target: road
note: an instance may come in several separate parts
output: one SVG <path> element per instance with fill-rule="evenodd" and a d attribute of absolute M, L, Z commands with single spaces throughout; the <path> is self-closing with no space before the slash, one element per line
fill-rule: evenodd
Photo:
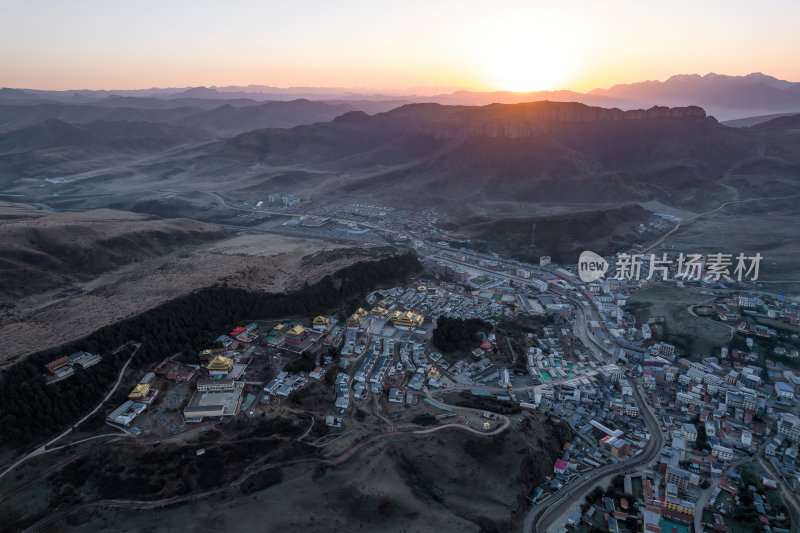
<path fill-rule="evenodd" d="M 546 533 L 549 527 L 559 518 L 564 516 L 570 506 L 584 498 L 586 493 L 605 477 L 635 469 L 650 462 L 659 456 L 664 444 L 664 436 L 656 418 L 643 398 L 637 386 L 632 387 L 635 401 L 651 436 L 641 454 L 623 461 L 602 466 L 592 471 L 589 478 L 581 478 L 572 482 L 545 501 L 533 506 L 526 516 L 523 528 L 524 532 Z M 574 332 L 601 362 L 606 363 L 608 355 L 590 336 L 586 325 L 588 313 L 582 301 L 575 300 L 577 311 Z"/>
<path fill-rule="evenodd" d="M 776 471 L 773 465 L 763 455 L 762 450 L 760 450 L 758 456 L 759 462 L 762 466 L 777 482 L 780 485 L 781 493 L 789 511 L 791 518 L 791 523 L 794 531 L 798 531 L 800 522 L 800 501 L 797 496 L 792 487 L 788 484 L 780 473 Z"/>
<path fill-rule="evenodd" d="M 740 458 L 732 462 L 725 470 L 721 476 L 714 478 L 708 488 L 701 491 L 695 503 L 694 526 L 695 533 L 699 533 L 703 531 L 703 511 L 709 500 L 711 495 L 720 483 L 724 479 L 741 464 L 753 459 L 749 456 Z"/>
<path fill-rule="evenodd" d="M 0 494 L 0 501 L 3 501 L 25 489 L 54 472 L 59 470 L 101 447 L 108 446 L 120 439 L 118 435 L 105 434 L 100 436 L 92 437 L 93 438 L 112 436 L 116 436 L 117 438 L 103 442 L 101 445 L 88 448 L 80 452 L 74 454 L 51 466 L 44 470 L 40 471 L 20 485 L 18 485 Z M 69 444 L 71 445 L 79 443 L 89 439 L 84 440 Z M 60 449 L 67 446 L 62 446 L 48 451 Z"/>
<path fill-rule="evenodd" d="M 98 411 L 110 398 L 114 393 L 120 384 L 127 368 L 135 355 L 141 347 L 141 343 L 134 343 L 135 349 L 120 371 L 117 380 L 112 388 L 102 401 L 90 412 L 64 432 L 23 457 L 11 465 L 0 474 L 0 479 L 21 464 L 31 458 L 61 448 L 48 449 L 48 447 L 67 435 Z"/>

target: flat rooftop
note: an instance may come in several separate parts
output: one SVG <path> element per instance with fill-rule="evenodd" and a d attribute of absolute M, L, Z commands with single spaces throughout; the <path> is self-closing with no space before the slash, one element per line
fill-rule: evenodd
<path fill-rule="evenodd" d="M 187 407 L 207 407 L 221 405 L 224 409 L 224 415 L 232 415 L 236 414 L 241 398 L 243 389 L 237 386 L 231 391 L 205 391 L 207 392 L 196 391 Z"/>

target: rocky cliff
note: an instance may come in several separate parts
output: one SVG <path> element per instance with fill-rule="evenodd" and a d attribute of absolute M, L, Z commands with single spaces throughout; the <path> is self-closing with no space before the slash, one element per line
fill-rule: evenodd
<path fill-rule="evenodd" d="M 673 119 L 700 120 L 711 120 L 702 108 L 695 106 L 669 108 L 658 105 L 646 110 L 624 110 L 593 107 L 578 103 L 545 102 L 518 104 L 494 104 L 482 107 L 443 106 L 436 104 L 410 104 L 384 114 L 387 121 L 404 126 L 406 130 L 444 139 L 465 136 L 508 137 L 513 138 L 539 136 L 556 124 L 601 122 L 606 121 Z"/>

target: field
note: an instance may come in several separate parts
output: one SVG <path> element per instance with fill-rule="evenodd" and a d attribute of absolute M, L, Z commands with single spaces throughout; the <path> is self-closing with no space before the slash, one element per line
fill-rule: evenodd
<path fill-rule="evenodd" d="M 663 332 L 660 340 L 676 345 L 692 356 L 698 354 L 705 355 L 717 355 L 720 347 L 727 346 L 731 335 L 731 327 L 707 318 L 695 316 L 688 311 L 690 307 L 708 301 L 710 297 L 690 289 L 681 289 L 674 286 L 659 284 L 640 289 L 627 302 L 626 310 L 635 314 L 637 326 L 645 323 L 650 319 L 656 319 L 656 327 L 652 328 L 657 334 L 660 328 L 659 324 L 663 321 Z"/>
<path fill-rule="evenodd" d="M 759 252 L 763 256 L 758 279 L 765 284 L 764 290 L 775 290 L 787 295 L 800 295 L 800 245 L 796 239 L 795 222 L 797 211 L 796 199 L 790 200 L 759 201 L 728 205 L 719 211 L 683 225 L 668 242 L 676 252 L 693 253 L 726 253 L 736 255 L 741 252 L 749 256 Z M 769 191 L 754 193 L 751 197 L 768 197 Z"/>
<path fill-rule="evenodd" d="M 194 290 L 217 283 L 258 291 L 283 292 L 315 281 L 339 268 L 375 254 L 363 248 L 348 247 L 347 253 L 328 257 L 323 261 L 312 260 L 317 254 L 342 248 L 337 244 L 269 234 L 237 235 L 213 225 L 185 219 L 166 220 L 134 213 L 102 210 L 83 213 L 59 213 L 21 220 L 6 220 L 0 228 L 8 239 L 4 243 L 7 257 L 16 258 L 12 264 L 6 263 L 0 272 L 7 277 L 0 315 L 0 335 L 6 341 L 0 366 L 9 364 L 22 355 L 62 344 Z M 16 284 L 12 279 L 38 279 L 38 284 Z"/>
<path fill-rule="evenodd" d="M 550 255 L 555 263 L 574 263 L 582 250 L 589 249 L 604 255 L 627 249 L 632 245 L 653 240 L 671 226 L 637 205 L 624 205 L 611 208 L 582 209 L 578 206 L 569 206 L 574 212 L 512 218 L 474 217 L 458 224 L 453 223 L 447 226 L 457 231 L 456 235 L 470 239 L 470 246 L 480 251 L 491 251 L 522 260 L 536 262 L 540 255 Z M 640 224 L 648 229 L 640 234 L 635 230 Z M 539 211 L 529 206 L 528 213 Z"/>

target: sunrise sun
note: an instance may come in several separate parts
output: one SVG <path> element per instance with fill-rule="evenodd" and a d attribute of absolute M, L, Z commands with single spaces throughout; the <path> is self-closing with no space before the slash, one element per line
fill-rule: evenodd
<path fill-rule="evenodd" d="M 541 53 L 532 53 L 523 49 L 511 49 L 500 53 L 492 62 L 492 72 L 493 84 L 501 90 L 517 92 L 525 92 L 557 89 L 563 77 L 563 67 L 556 59 Z"/>

